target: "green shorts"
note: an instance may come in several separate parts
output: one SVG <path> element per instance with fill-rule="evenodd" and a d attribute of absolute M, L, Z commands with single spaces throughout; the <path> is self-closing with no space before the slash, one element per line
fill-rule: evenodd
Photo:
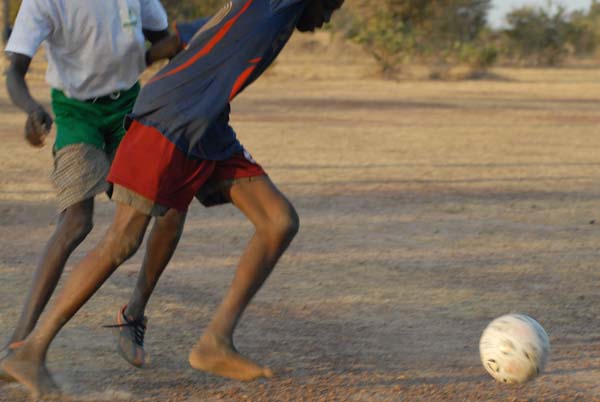
<path fill-rule="evenodd" d="M 51 179 L 57 191 L 58 209 L 62 211 L 79 202 L 96 196 L 111 189 L 106 179 L 114 153 L 125 133 L 124 126 L 124 117 L 131 112 L 140 88 L 139 84 L 112 97 L 108 96 L 88 101 L 81 101 L 69 98 L 61 91 L 52 89 L 52 105 L 55 116 L 57 134 L 53 152 L 54 158 L 54 166 Z"/>
<path fill-rule="evenodd" d="M 88 144 L 94 146 L 108 154 L 112 154 L 116 149 L 125 133 L 123 125 L 125 116 L 131 112 L 140 90 L 140 86 L 137 82 L 131 89 L 119 92 L 118 97 L 105 96 L 95 100 L 81 101 L 67 97 L 62 91 L 52 88 L 52 108 L 55 116 L 56 130 L 56 139 L 53 150 L 57 151 L 67 146 L 77 144 Z"/>

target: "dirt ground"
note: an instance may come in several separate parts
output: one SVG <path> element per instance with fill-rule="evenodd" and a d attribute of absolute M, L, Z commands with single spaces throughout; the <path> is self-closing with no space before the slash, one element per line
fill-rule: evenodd
<path fill-rule="evenodd" d="M 233 123 L 242 141 L 297 207 L 301 220 L 300 233 L 244 317 L 236 337 L 240 350 L 277 371 L 276 379 L 251 383 L 231 382 L 194 371 L 187 364 L 187 353 L 208 321 L 232 277 L 237 259 L 253 229 L 232 206 L 208 210 L 193 204 L 180 247 L 150 303 L 147 348 L 152 357 L 151 368 L 136 371 L 115 354 L 112 333 L 101 326 L 109 324 L 132 290 L 142 253 L 124 265 L 62 331 L 50 350 L 49 365 L 71 401 L 600 401 L 600 296 L 598 278 L 600 234 L 600 69 L 515 70 L 498 68 L 495 80 L 452 82 L 419 81 L 391 82 L 369 78 L 372 66 L 334 52 L 322 62 L 301 58 L 293 45 L 267 75 L 234 102 Z M 48 178 L 52 165 L 50 146 L 36 151 L 21 138 L 24 116 L 11 106 L 3 86 L 0 93 L 0 337 L 7 337 L 17 318 L 36 262 L 56 220 L 54 193 Z M 553 349 L 547 371 L 534 382 L 519 387 L 496 384 L 483 370 L 478 357 L 478 338 L 490 319 L 509 312 L 524 312 L 536 318 L 549 332 Z M 67 270 L 95 244 L 111 219 L 113 207 L 104 197 L 98 201 L 95 230 L 71 258 Z M 14 402 L 28 399 L 21 386 L 0 384 L 0 400 Z M 36 65 L 31 83 L 36 96 L 48 103 L 48 91 Z"/>

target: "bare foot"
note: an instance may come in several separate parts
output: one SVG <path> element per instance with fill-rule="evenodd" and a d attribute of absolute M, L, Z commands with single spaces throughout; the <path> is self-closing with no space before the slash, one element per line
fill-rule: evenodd
<path fill-rule="evenodd" d="M 222 338 L 214 335 L 205 334 L 194 347 L 190 353 L 189 358 L 189 363 L 193 368 L 224 377 L 244 381 L 249 381 L 264 377 L 272 377 L 273 373 L 270 368 L 260 366 L 238 353 L 234 346 L 229 342 Z"/>
<path fill-rule="evenodd" d="M 0 381 L 8 382 L 12 382 L 16 381 L 13 377 L 7 374 L 4 370 L 0 368 Z M 7 347 L 1 350 L 0 351 L 0 362 L 1 362 L 9 355 L 10 351 L 11 350 Z"/>
<path fill-rule="evenodd" d="M 18 349 L 9 351 L 5 358 L 0 361 L 0 371 L 4 372 L 12 378 L 22 384 L 30 391 L 32 398 L 37 399 L 43 396 L 52 396 L 60 393 L 60 390 L 52 378 L 45 365 L 41 362 L 29 359 Z"/>

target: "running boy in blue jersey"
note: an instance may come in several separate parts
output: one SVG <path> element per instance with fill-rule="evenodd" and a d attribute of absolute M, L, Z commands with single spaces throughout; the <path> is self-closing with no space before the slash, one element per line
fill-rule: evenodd
<path fill-rule="evenodd" d="M 35 330 L 0 363 L 3 369 L 31 390 L 34 396 L 54 391 L 56 387 L 45 365 L 46 355 L 50 343 L 65 324 L 119 266 L 137 250 L 151 217 L 175 210 L 184 215 L 194 196 L 208 206 L 230 201 L 242 211 L 255 226 L 255 232 L 239 262 L 233 283 L 210 323 L 190 353 L 189 360 L 193 367 L 221 376 L 242 380 L 272 376 L 271 370 L 255 363 L 238 353 L 233 343 L 233 333 L 246 307 L 265 281 L 298 230 L 298 218 L 294 208 L 237 140 L 235 133 L 228 123 L 229 102 L 264 71 L 277 56 L 295 29 L 312 30 L 321 26 L 344 0 L 233 0 L 196 33 L 188 48 L 155 76 L 142 91 L 128 122 L 128 131 L 119 148 L 108 179 L 115 187 L 113 198 L 117 203 L 114 220 L 103 239 L 72 272 L 53 306 Z"/>

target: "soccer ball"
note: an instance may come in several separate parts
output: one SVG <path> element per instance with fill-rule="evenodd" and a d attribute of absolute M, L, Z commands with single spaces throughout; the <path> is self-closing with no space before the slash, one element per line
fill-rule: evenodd
<path fill-rule="evenodd" d="M 480 340 L 480 355 L 482 363 L 489 374 L 499 382 L 511 384 L 524 383 L 538 376 L 543 370 L 548 359 L 550 348 L 548 335 L 540 324 L 529 316 L 521 314 L 508 314 L 493 320 L 484 331 Z"/>

